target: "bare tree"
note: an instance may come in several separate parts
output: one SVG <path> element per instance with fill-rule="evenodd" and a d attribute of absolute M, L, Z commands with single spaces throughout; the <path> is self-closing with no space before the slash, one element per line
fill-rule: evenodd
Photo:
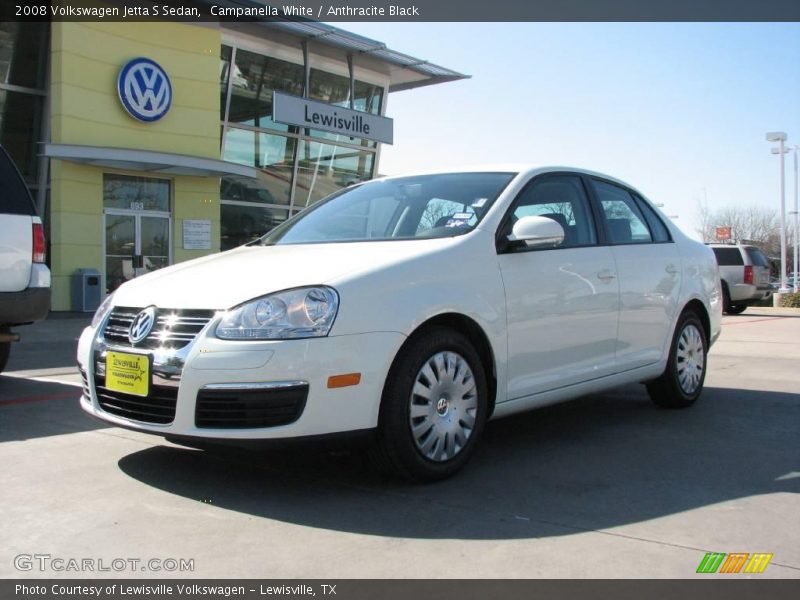
<path fill-rule="evenodd" d="M 726 206 L 713 210 L 703 201 L 698 208 L 697 219 L 699 226 L 697 230 L 705 242 L 716 242 L 716 227 L 731 227 L 731 241 L 752 243 L 762 248 L 771 257 L 780 256 L 780 218 L 777 210 L 758 205 L 744 206 Z M 792 232 L 787 219 L 787 247 L 792 248 Z"/>

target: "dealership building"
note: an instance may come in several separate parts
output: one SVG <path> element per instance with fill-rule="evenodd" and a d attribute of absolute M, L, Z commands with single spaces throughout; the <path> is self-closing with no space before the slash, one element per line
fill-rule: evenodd
<path fill-rule="evenodd" d="M 95 269 L 102 296 L 126 280 L 158 268 L 246 243 L 336 190 L 377 175 L 382 143 L 392 143 L 394 122 L 386 117 L 389 93 L 465 78 L 462 74 L 387 48 L 383 43 L 317 22 L 286 21 L 241 23 L 113 22 L 0 23 L 0 141 L 18 164 L 47 226 L 53 291 L 52 310 L 78 309 L 72 296 L 78 269 Z"/>

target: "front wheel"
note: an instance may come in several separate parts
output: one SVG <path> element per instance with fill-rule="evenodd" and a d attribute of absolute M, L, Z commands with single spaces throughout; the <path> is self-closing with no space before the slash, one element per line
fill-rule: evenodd
<path fill-rule="evenodd" d="M 472 453 L 485 424 L 488 408 L 486 375 L 480 358 L 469 340 L 461 334 L 448 328 L 435 328 L 411 339 L 401 351 L 391 369 L 383 392 L 377 440 L 371 456 L 381 467 L 412 481 L 435 481 L 449 477 L 462 468 Z"/>
<path fill-rule="evenodd" d="M 702 392 L 707 366 L 707 354 L 708 348 L 705 331 L 697 314 L 691 311 L 683 312 L 679 319 L 672 342 L 666 370 L 659 378 L 647 383 L 647 388 L 650 398 L 655 404 L 667 408 L 684 408 L 693 404 Z"/>
<path fill-rule="evenodd" d="M 727 311 L 724 312 L 729 315 L 737 315 L 742 313 L 746 310 L 747 306 L 745 305 L 729 305 Z"/>

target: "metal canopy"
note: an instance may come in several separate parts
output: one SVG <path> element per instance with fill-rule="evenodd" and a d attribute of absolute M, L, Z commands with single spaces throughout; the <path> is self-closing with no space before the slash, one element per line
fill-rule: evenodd
<path fill-rule="evenodd" d="M 184 175 L 204 177 L 212 176 L 235 175 L 250 178 L 256 178 L 257 172 L 256 168 L 218 160 L 187 155 L 132 149 L 66 144 L 48 144 L 44 145 L 44 156 L 78 163 L 110 168 L 168 175 Z"/>
<path fill-rule="evenodd" d="M 259 23 L 263 26 L 277 29 L 301 38 L 339 48 L 349 52 L 369 56 L 395 67 L 399 70 L 412 71 L 404 77 L 398 77 L 398 82 L 390 84 L 389 91 L 391 92 L 470 78 L 469 76 L 390 49 L 384 43 L 340 29 L 324 23 L 309 21 L 273 21 Z"/>

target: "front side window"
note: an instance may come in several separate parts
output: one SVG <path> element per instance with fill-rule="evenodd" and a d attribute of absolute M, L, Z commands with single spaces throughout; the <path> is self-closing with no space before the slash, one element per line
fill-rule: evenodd
<path fill-rule="evenodd" d="M 454 173 L 379 180 L 347 188 L 294 217 L 262 238 L 261 243 L 267 245 L 407 239 L 424 239 L 450 237 L 467 233 L 473 229 L 514 176 L 514 173 Z"/>
<path fill-rule="evenodd" d="M 612 244 L 630 244 L 649 243 L 653 241 L 650 231 L 647 226 L 643 216 L 629 192 L 618 186 L 599 180 L 593 180 L 595 190 L 606 221 L 609 240 Z"/>
<path fill-rule="evenodd" d="M 559 223 L 564 231 L 565 236 L 560 248 L 591 245 L 596 243 L 596 236 L 588 205 L 588 200 L 585 194 L 580 177 L 569 175 L 547 176 L 536 180 L 520 194 L 507 227 L 509 234 L 515 222 L 524 216 L 541 216 L 549 218 Z"/>

